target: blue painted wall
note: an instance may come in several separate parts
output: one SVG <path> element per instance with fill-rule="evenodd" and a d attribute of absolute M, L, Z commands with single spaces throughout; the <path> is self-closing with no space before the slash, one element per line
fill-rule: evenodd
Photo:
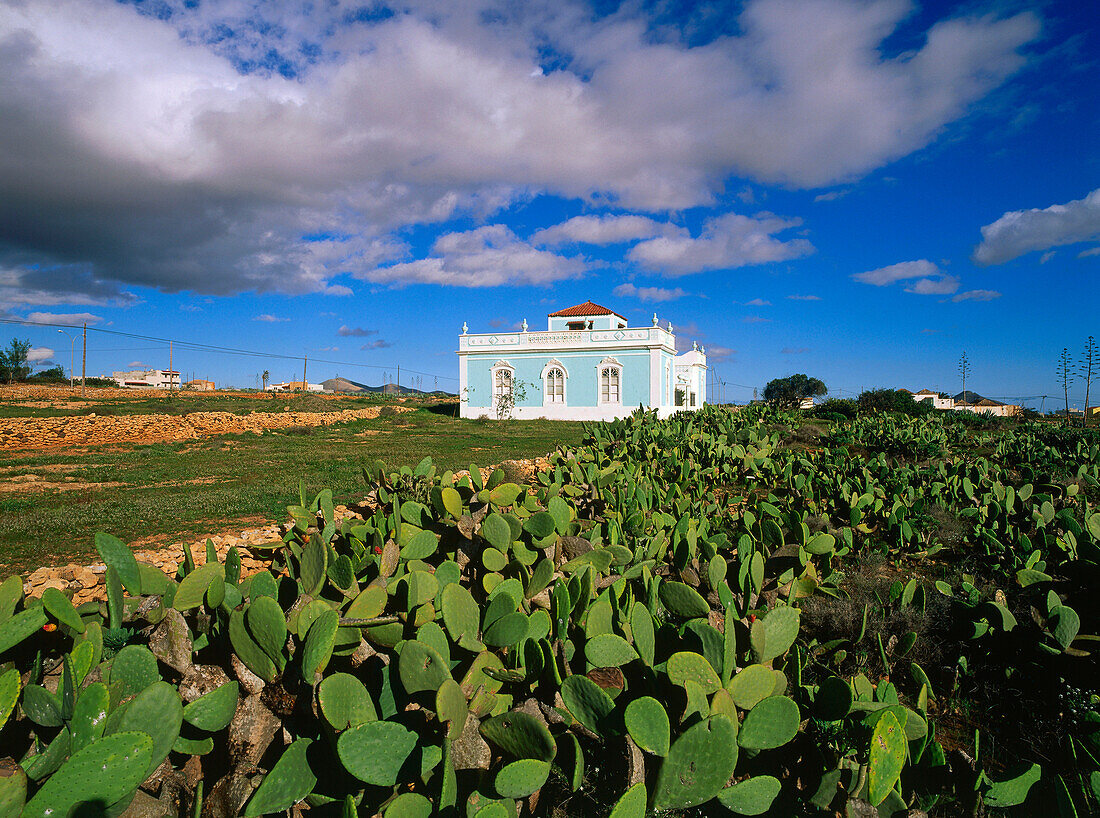
<path fill-rule="evenodd" d="M 634 408 L 640 404 L 651 405 L 650 390 L 649 351 L 602 350 L 595 352 L 563 352 L 552 355 L 542 352 L 520 352 L 502 356 L 499 350 L 494 353 L 469 355 L 467 366 L 467 394 L 469 407 L 492 409 L 491 368 L 500 360 L 506 361 L 515 369 L 515 380 L 524 382 L 526 393 L 525 400 L 515 402 L 517 407 L 541 407 L 543 403 L 543 389 L 542 372 L 548 361 L 554 359 L 562 363 L 566 370 L 565 402 L 567 406 L 596 406 L 598 394 L 598 365 L 606 356 L 615 357 L 622 365 L 621 391 L 623 406 Z M 662 352 L 663 357 L 672 359 Z"/>

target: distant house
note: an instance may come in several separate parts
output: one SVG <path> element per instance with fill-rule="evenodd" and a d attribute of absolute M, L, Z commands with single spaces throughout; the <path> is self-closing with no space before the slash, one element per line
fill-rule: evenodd
<path fill-rule="evenodd" d="M 195 379 L 182 384 L 185 389 L 200 391 L 215 391 L 215 384 L 213 381 L 201 379 Z"/>
<path fill-rule="evenodd" d="M 651 326 L 629 327 L 626 317 L 590 301 L 548 314 L 547 331 L 528 331 L 526 319 L 518 330 L 472 335 L 465 324 L 459 339 L 460 416 L 465 417 L 508 415 L 521 419 L 609 420 L 626 416 L 640 406 L 656 410 L 663 417 L 682 410 L 695 411 L 705 403 L 707 368 L 705 351 L 696 347 L 678 355 L 672 326 L 660 327 L 655 314 Z"/>
<path fill-rule="evenodd" d="M 1020 405 L 1006 404 L 980 395 L 968 390 L 959 394 L 954 397 L 954 409 L 958 411 L 967 411 L 980 414 L 986 414 L 1004 417 L 1015 417 L 1023 410 Z"/>
<path fill-rule="evenodd" d="M 148 370 L 118 371 L 112 373 L 111 378 L 123 388 L 179 388 L 180 382 L 180 373 L 175 371 L 152 369 Z"/>
<path fill-rule="evenodd" d="M 935 409 L 949 410 L 954 408 L 955 404 L 953 399 L 942 397 L 936 392 L 927 389 L 923 389 L 913 394 L 914 401 L 921 402 L 930 402 Z"/>
<path fill-rule="evenodd" d="M 812 410 L 815 406 L 815 401 L 814 397 L 811 396 L 802 398 L 799 405 L 799 409 L 804 410 Z"/>
<path fill-rule="evenodd" d="M 278 392 L 294 392 L 298 391 L 319 392 L 325 391 L 323 385 L 299 381 L 274 383 L 268 385 L 267 391 Z"/>

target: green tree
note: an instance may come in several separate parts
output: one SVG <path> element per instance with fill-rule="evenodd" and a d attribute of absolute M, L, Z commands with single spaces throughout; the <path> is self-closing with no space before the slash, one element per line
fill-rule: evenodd
<path fill-rule="evenodd" d="M 31 345 L 29 341 L 13 338 L 6 350 L 0 352 L 0 380 L 5 380 L 9 383 L 24 380 L 30 373 L 31 369 L 27 362 Z"/>
<path fill-rule="evenodd" d="M 798 407 L 803 399 L 823 395 L 827 392 L 826 386 L 820 379 L 811 378 L 804 374 L 796 374 L 785 378 L 774 379 L 765 386 L 763 397 L 766 402 L 780 409 L 788 409 Z"/>
<path fill-rule="evenodd" d="M 866 390 L 860 394 L 857 401 L 860 412 L 865 414 L 888 411 L 903 413 L 909 415 L 921 415 L 933 410 L 930 402 L 917 402 L 909 392 L 886 388 Z"/>

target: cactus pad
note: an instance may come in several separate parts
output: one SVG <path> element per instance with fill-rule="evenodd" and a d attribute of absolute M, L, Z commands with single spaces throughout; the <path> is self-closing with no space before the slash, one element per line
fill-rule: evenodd
<path fill-rule="evenodd" d="M 772 670 L 762 665 L 757 664 L 748 666 L 732 677 L 727 687 L 736 705 L 743 710 L 749 710 L 773 692 L 775 685 L 775 677 Z"/>
<path fill-rule="evenodd" d="M 146 777 L 152 754 L 152 739 L 145 732 L 125 732 L 111 735 L 93 742 L 71 756 L 53 775 L 49 777 L 23 810 L 21 818 L 46 818 L 71 815 L 80 803 L 97 802 L 106 806 L 113 805 L 134 791 Z"/>
<path fill-rule="evenodd" d="M 234 680 L 218 687 L 196 699 L 184 707 L 182 715 L 186 722 L 202 730 L 209 732 L 216 732 L 228 726 L 237 709 L 239 694 L 239 683 Z"/>
<path fill-rule="evenodd" d="M 672 745 L 660 768 L 655 786 L 653 807 L 657 810 L 683 809 L 705 803 L 715 797 L 733 774 L 738 756 L 735 724 L 725 715 L 715 715 L 689 728 Z"/>
<path fill-rule="evenodd" d="M 900 776 L 905 763 L 907 751 L 907 742 L 904 729 L 892 713 L 886 712 L 877 722 L 871 735 L 868 775 L 868 797 L 873 806 L 877 806 L 884 801 L 893 789 Z"/>
<path fill-rule="evenodd" d="M 648 696 L 635 699 L 627 705 L 624 715 L 625 726 L 630 736 L 638 747 L 651 754 L 662 757 L 668 754 L 670 743 L 670 725 L 668 715 L 661 703 L 654 698 Z"/>
<path fill-rule="evenodd" d="M 638 653 L 627 641 L 620 636 L 610 633 L 603 633 L 592 637 L 585 645 L 585 658 L 593 667 L 616 667 L 624 665 L 638 658 Z"/>
<path fill-rule="evenodd" d="M 710 609 L 705 599 L 693 588 L 685 583 L 674 581 L 661 582 L 659 590 L 659 596 L 662 604 L 675 616 L 685 619 L 704 617 L 708 616 Z"/>
<path fill-rule="evenodd" d="M 647 794 L 644 782 L 639 782 L 628 789 L 618 800 L 610 813 L 609 818 L 646 818 Z"/>
<path fill-rule="evenodd" d="M 753 707 L 745 717 L 738 735 L 738 742 L 743 748 L 758 750 L 772 749 L 781 746 L 791 740 L 797 732 L 800 722 L 800 716 L 798 706 L 793 700 L 784 696 L 769 696 Z"/>
<path fill-rule="evenodd" d="M 678 686 L 683 686 L 689 681 L 696 682 L 708 695 L 715 693 L 721 686 L 720 680 L 710 663 L 700 654 L 687 651 L 682 651 L 672 655 L 667 662 L 667 672 L 671 681 Z"/>
<path fill-rule="evenodd" d="M 365 686 L 359 679 L 348 673 L 338 672 L 326 676 L 318 686 L 318 699 L 323 715 L 334 730 L 340 731 L 378 719 L 375 707 Z"/>
<path fill-rule="evenodd" d="M 608 731 L 608 718 L 615 708 L 613 700 L 596 683 L 584 676 L 571 675 L 561 685 L 561 696 L 567 708 L 574 718 L 585 727 L 601 736 Z"/>
<path fill-rule="evenodd" d="M 494 784 L 497 794 L 504 798 L 517 799 L 526 798 L 541 788 L 546 781 L 550 771 L 550 762 L 531 758 L 525 758 L 506 765 L 497 773 Z"/>
<path fill-rule="evenodd" d="M 244 818 L 254 818 L 258 816 L 285 811 L 309 795 L 318 780 L 310 768 L 307 757 L 312 740 L 307 738 L 300 738 L 293 742 L 282 754 L 251 797 L 243 813 Z"/>
<path fill-rule="evenodd" d="M 408 693 L 437 690 L 444 681 L 451 678 L 450 671 L 447 663 L 438 652 L 424 643 L 416 640 L 409 640 L 404 643 L 401 649 L 399 661 L 399 671 L 402 684 Z"/>
<path fill-rule="evenodd" d="M 545 724 L 537 718 L 526 713 L 513 711 L 492 718 L 481 724 L 480 731 L 482 736 L 506 752 L 520 759 L 529 758 L 549 762 L 553 760 L 557 751 L 557 745 Z"/>
<path fill-rule="evenodd" d="M 800 612 L 797 608 L 781 606 L 773 609 L 760 619 L 753 623 L 750 635 L 751 646 L 758 662 L 767 662 L 785 653 L 795 641 L 799 632 Z"/>
<path fill-rule="evenodd" d="M 723 790 L 717 795 L 718 799 L 726 808 L 739 815 L 758 816 L 768 811 L 781 788 L 781 782 L 773 776 L 764 775 L 749 778 Z"/>
<path fill-rule="evenodd" d="M 273 597 L 261 596 L 250 604 L 245 614 L 245 623 L 252 638 L 272 661 L 280 671 L 284 667 L 287 636 L 287 625 L 285 615 L 278 602 Z"/>
<path fill-rule="evenodd" d="M 346 770 L 361 781 L 378 786 L 392 787 L 402 766 L 417 744 L 417 735 L 399 724 L 389 721 L 375 721 L 349 729 L 341 734 L 337 743 L 337 753 Z"/>

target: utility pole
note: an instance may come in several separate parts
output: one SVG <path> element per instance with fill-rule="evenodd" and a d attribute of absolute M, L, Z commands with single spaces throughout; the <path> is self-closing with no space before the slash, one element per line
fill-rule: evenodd
<path fill-rule="evenodd" d="M 58 332 L 70 338 L 71 342 L 70 371 L 70 390 L 72 391 L 74 387 L 74 381 L 75 337 L 61 329 L 58 329 Z"/>
<path fill-rule="evenodd" d="M 400 392 L 400 366 L 398 363 L 397 368 L 397 394 L 401 393 Z"/>
<path fill-rule="evenodd" d="M 173 343 L 174 342 L 170 341 L 170 356 L 168 376 L 169 384 L 169 391 L 172 392 L 173 372 Z"/>
<path fill-rule="evenodd" d="M 307 388 L 306 372 L 308 356 L 303 356 L 303 366 L 302 387 L 303 391 L 307 391 L 308 387 Z"/>
<path fill-rule="evenodd" d="M 81 395 L 83 398 L 85 394 L 86 372 L 86 350 L 87 328 L 86 322 L 84 322 L 83 327 L 82 365 L 82 388 Z"/>

